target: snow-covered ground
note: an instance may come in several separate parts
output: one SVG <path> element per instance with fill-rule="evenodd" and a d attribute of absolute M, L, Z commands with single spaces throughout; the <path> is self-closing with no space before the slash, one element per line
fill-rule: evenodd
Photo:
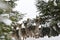
<path fill-rule="evenodd" d="M 34 38 L 30 38 L 32 37 L 25 39 L 28 40 L 60 40 L 60 35 L 58 36 L 48 38 L 46 35 L 44 38 L 36 38 L 38 39 Z"/>

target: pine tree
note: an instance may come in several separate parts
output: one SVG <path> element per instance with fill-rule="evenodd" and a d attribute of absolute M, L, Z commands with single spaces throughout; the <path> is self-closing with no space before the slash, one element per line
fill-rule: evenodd
<path fill-rule="evenodd" d="M 60 33 L 60 28 L 58 26 L 59 26 L 58 23 L 60 22 L 60 0 L 48 0 L 48 2 L 44 1 L 44 0 L 38 0 L 36 5 L 39 13 L 39 18 L 43 19 L 40 21 L 41 26 L 43 24 L 51 23 L 49 24 L 50 29 L 52 29 L 52 30 L 50 30 L 51 32 L 50 33 L 51 36 L 55 35 L 55 36 L 58 35 Z M 54 32 L 53 34 L 52 31 Z M 53 31 L 53 30 L 55 30 Z M 55 27 L 55 28 L 54 28 Z M 55 32 L 54 31 L 55 31 Z"/>
<path fill-rule="evenodd" d="M 15 24 L 14 23 L 16 23 L 19 21 L 24 17 L 22 16 L 23 14 L 19 13 L 18 11 L 13 11 L 14 6 L 15 7 L 16 4 L 15 1 L 17 1 L 17 0 L 0 0 L 0 40 L 3 40 L 4 39 L 4 40 L 11 40 L 10 36 L 8 35 L 11 34 L 11 32 L 14 32 L 12 31 L 12 27 L 14 27 Z M 6 22 L 8 20 L 11 21 L 11 24 L 10 25 L 8 25 L 9 22 L 6 24 Z M 7 14 L 8 16 L 6 16 Z M 4 19 L 7 19 L 7 20 Z M 12 24 L 12 25 L 11 24 Z M 14 24 L 14 25 L 13 25 Z"/>

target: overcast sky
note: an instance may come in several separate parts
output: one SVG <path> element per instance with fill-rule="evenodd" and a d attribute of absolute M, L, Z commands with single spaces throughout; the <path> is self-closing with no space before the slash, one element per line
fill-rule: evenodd
<path fill-rule="evenodd" d="M 20 0 L 15 3 L 19 4 L 13 9 L 23 13 L 27 13 L 25 17 L 22 19 L 24 20 L 28 18 L 32 18 L 30 19 L 37 17 L 35 16 L 39 14 L 35 11 L 37 11 L 35 4 L 35 1 L 37 0 Z M 47 36 L 43 38 L 34 39 L 32 38 L 27 38 L 27 40 L 60 40 L 60 36 L 56 37 L 58 36 L 49 38 Z"/>
<path fill-rule="evenodd" d="M 39 14 L 35 11 L 37 11 L 35 4 L 36 1 L 34 0 L 20 0 L 15 3 L 19 4 L 13 9 L 18 11 L 24 13 L 26 13 L 25 17 L 22 19 L 24 20 L 28 18 L 32 18 L 30 19 L 37 17 L 35 16 Z"/>

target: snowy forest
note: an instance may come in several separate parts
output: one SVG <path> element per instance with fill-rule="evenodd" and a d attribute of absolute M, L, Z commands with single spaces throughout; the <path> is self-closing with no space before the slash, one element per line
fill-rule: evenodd
<path fill-rule="evenodd" d="M 24 18 L 26 14 L 24 12 L 20 12 L 12 9 L 15 8 L 17 6 L 16 1 L 19 1 L 17 0 L 0 0 L 0 40 L 25 40 L 30 37 L 38 39 L 37 38 L 44 38 L 46 36 L 49 38 L 59 36 L 60 34 L 60 13 L 59 15 L 60 11 L 60 0 L 46 0 L 48 1 L 44 0 L 34 0 L 36 1 L 35 4 L 37 11 L 35 12 L 38 12 L 38 17 L 36 14 L 36 17 L 32 19 L 28 18 L 25 20 L 21 22 L 23 23 L 19 23 L 19 21 L 20 21 Z M 19 9 L 19 8 L 18 7 L 18 9 Z M 23 8 L 23 10 L 24 10 L 24 9 Z M 39 40 L 40 40 L 41 39 L 39 39 Z"/>

